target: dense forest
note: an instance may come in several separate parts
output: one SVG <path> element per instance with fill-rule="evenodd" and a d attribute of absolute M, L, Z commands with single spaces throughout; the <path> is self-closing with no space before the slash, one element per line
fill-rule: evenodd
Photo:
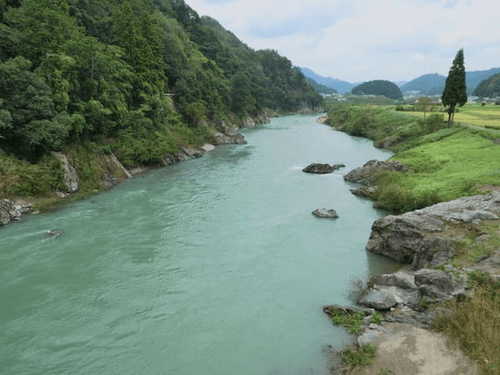
<path fill-rule="evenodd" d="M 380 80 L 373 80 L 359 85 L 352 89 L 352 94 L 357 95 L 377 95 L 384 96 L 391 99 L 402 99 L 403 97 L 402 93 L 398 86 L 390 81 Z"/>
<path fill-rule="evenodd" d="M 500 97 L 500 74 L 495 74 L 497 75 L 492 76 L 486 80 L 480 83 L 478 87 L 474 90 L 474 95 L 482 97 L 488 97 L 493 98 Z"/>
<path fill-rule="evenodd" d="M 180 145 L 206 138 L 211 128 L 224 121 L 231 123 L 269 111 L 288 112 L 320 106 L 322 99 L 290 61 L 271 50 L 253 51 L 212 19 L 200 16 L 181 0 L 0 0 L 0 151 L 34 163 L 49 153 L 89 141 L 113 151 L 128 165 L 157 163 L 165 153 L 171 152 Z"/>

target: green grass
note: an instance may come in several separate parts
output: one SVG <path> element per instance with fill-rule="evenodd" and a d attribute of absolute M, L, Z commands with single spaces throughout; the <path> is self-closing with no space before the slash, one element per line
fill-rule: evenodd
<path fill-rule="evenodd" d="M 482 127 L 492 127 L 500 130 L 500 106 L 491 104 L 483 106 L 479 104 L 466 104 L 465 106 L 459 108 L 459 112 L 455 114 L 455 122 Z M 423 119 L 425 113 L 421 112 L 404 112 L 405 114 Z"/>
<path fill-rule="evenodd" d="M 353 334 L 357 334 L 361 332 L 363 324 L 363 320 L 364 316 L 362 313 L 347 313 L 336 311 L 331 315 L 331 319 L 334 324 L 344 327 L 349 333 Z"/>
<path fill-rule="evenodd" d="M 334 107 L 329 113 L 329 123 L 336 128 L 353 135 L 368 137 L 374 140 L 376 145 L 390 148 L 396 153 L 392 159 L 399 160 L 411 169 L 405 173 L 384 173 L 378 176 L 378 191 L 375 197 L 380 207 L 396 212 L 404 212 L 425 207 L 439 202 L 479 193 L 479 188 L 484 185 L 500 186 L 500 145 L 494 142 L 497 136 L 488 131 L 457 126 L 448 127 L 439 116 L 428 116 L 426 121 L 416 119 L 402 112 L 397 112 L 389 108 L 369 106 L 353 106 L 346 105 Z"/>
<path fill-rule="evenodd" d="M 433 328 L 447 335 L 453 343 L 459 346 L 469 357 L 477 362 L 481 369 L 481 374 L 488 375 L 496 375 L 500 373 L 500 282 L 495 282 L 486 274 L 474 273 L 471 277 L 473 281 L 474 291 L 473 296 L 463 301 L 454 300 L 443 304 L 442 312 L 433 323 Z"/>
<path fill-rule="evenodd" d="M 368 366 L 373 363 L 376 356 L 376 347 L 372 345 L 368 344 L 354 349 L 350 349 L 344 350 L 341 354 L 342 362 L 347 368 L 353 369 L 357 367 L 361 367 Z"/>

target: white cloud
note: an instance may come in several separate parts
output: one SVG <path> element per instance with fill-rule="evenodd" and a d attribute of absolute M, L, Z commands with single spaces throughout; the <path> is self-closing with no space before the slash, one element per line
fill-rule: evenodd
<path fill-rule="evenodd" d="M 253 48 L 273 48 L 289 58 L 297 65 L 307 66 L 323 74 L 354 81 L 382 78 L 397 80 L 410 79 L 422 74 L 434 72 L 446 73 L 456 51 L 460 48 L 465 48 L 467 67 L 472 70 L 500 66 L 500 34 L 496 17 L 500 12 L 500 2 L 496 0 L 295 0 L 280 1 L 259 0 L 188 0 L 189 5 L 199 12 L 217 19 Z"/>

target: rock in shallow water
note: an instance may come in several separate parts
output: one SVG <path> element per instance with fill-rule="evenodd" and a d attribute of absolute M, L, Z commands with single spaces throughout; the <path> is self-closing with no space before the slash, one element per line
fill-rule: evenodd
<path fill-rule="evenodd" d="M 323 209 L 318 209 L 312 212 L 313 215 L 320 218 L 327 218 L 334 219 L 338 218 L 338 216 L 337 212 L 333 209 L 329 209 L 321 208 Z"/>
<path fill-rule="evenodd" d="M 334 165 L 317 163 L 313 163 L 303 169 L 303 172 L 307 173 L 316 174 L 329 174 L 334 172 L 336 168 Z"/>

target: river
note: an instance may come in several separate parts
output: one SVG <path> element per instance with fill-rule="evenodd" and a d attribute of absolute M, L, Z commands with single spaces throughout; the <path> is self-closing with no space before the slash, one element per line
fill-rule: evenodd
<path fill-rule="evenodd" d="M 348 171 L 371 159 L 387 159 L 391 154 L 373 147 L 370 141 L 352 137 L 316 123 L 314 116 L 291 116 L 273 119 L 270 125 L 245 132 L 249 144 L 245 146 L 223 146 L 199 159 L 160 169 L 130 180 L 109 191 L 48 214 L 30 217 L 0 230 L 0 375 L 59 374 L 84 375 L 306 375 L 327 374 L 328 356 L 324 349 L 329 344 L 338 347 L 350 342 L 342 329 L 333 327 L 321 310 L 322 305 L 349 303 L 347 292 L 352 280 L 393 268 L 386 260 L 366 253 L 364 249 L 372 222 L 382 214 L 372 208 L 372 203 L 353 196 L 342 177 L 342 170 L 330 175 L 307 175 L 300 170 L 311 162 L 345 163 Z M 321 207 L 337 209 L 340 217 L 337 221 L 317 219 L 310 214 L 313 210 Z M 64 230 L 64 236 L 49 239 L 44 233 L 50 229 Z"/>

